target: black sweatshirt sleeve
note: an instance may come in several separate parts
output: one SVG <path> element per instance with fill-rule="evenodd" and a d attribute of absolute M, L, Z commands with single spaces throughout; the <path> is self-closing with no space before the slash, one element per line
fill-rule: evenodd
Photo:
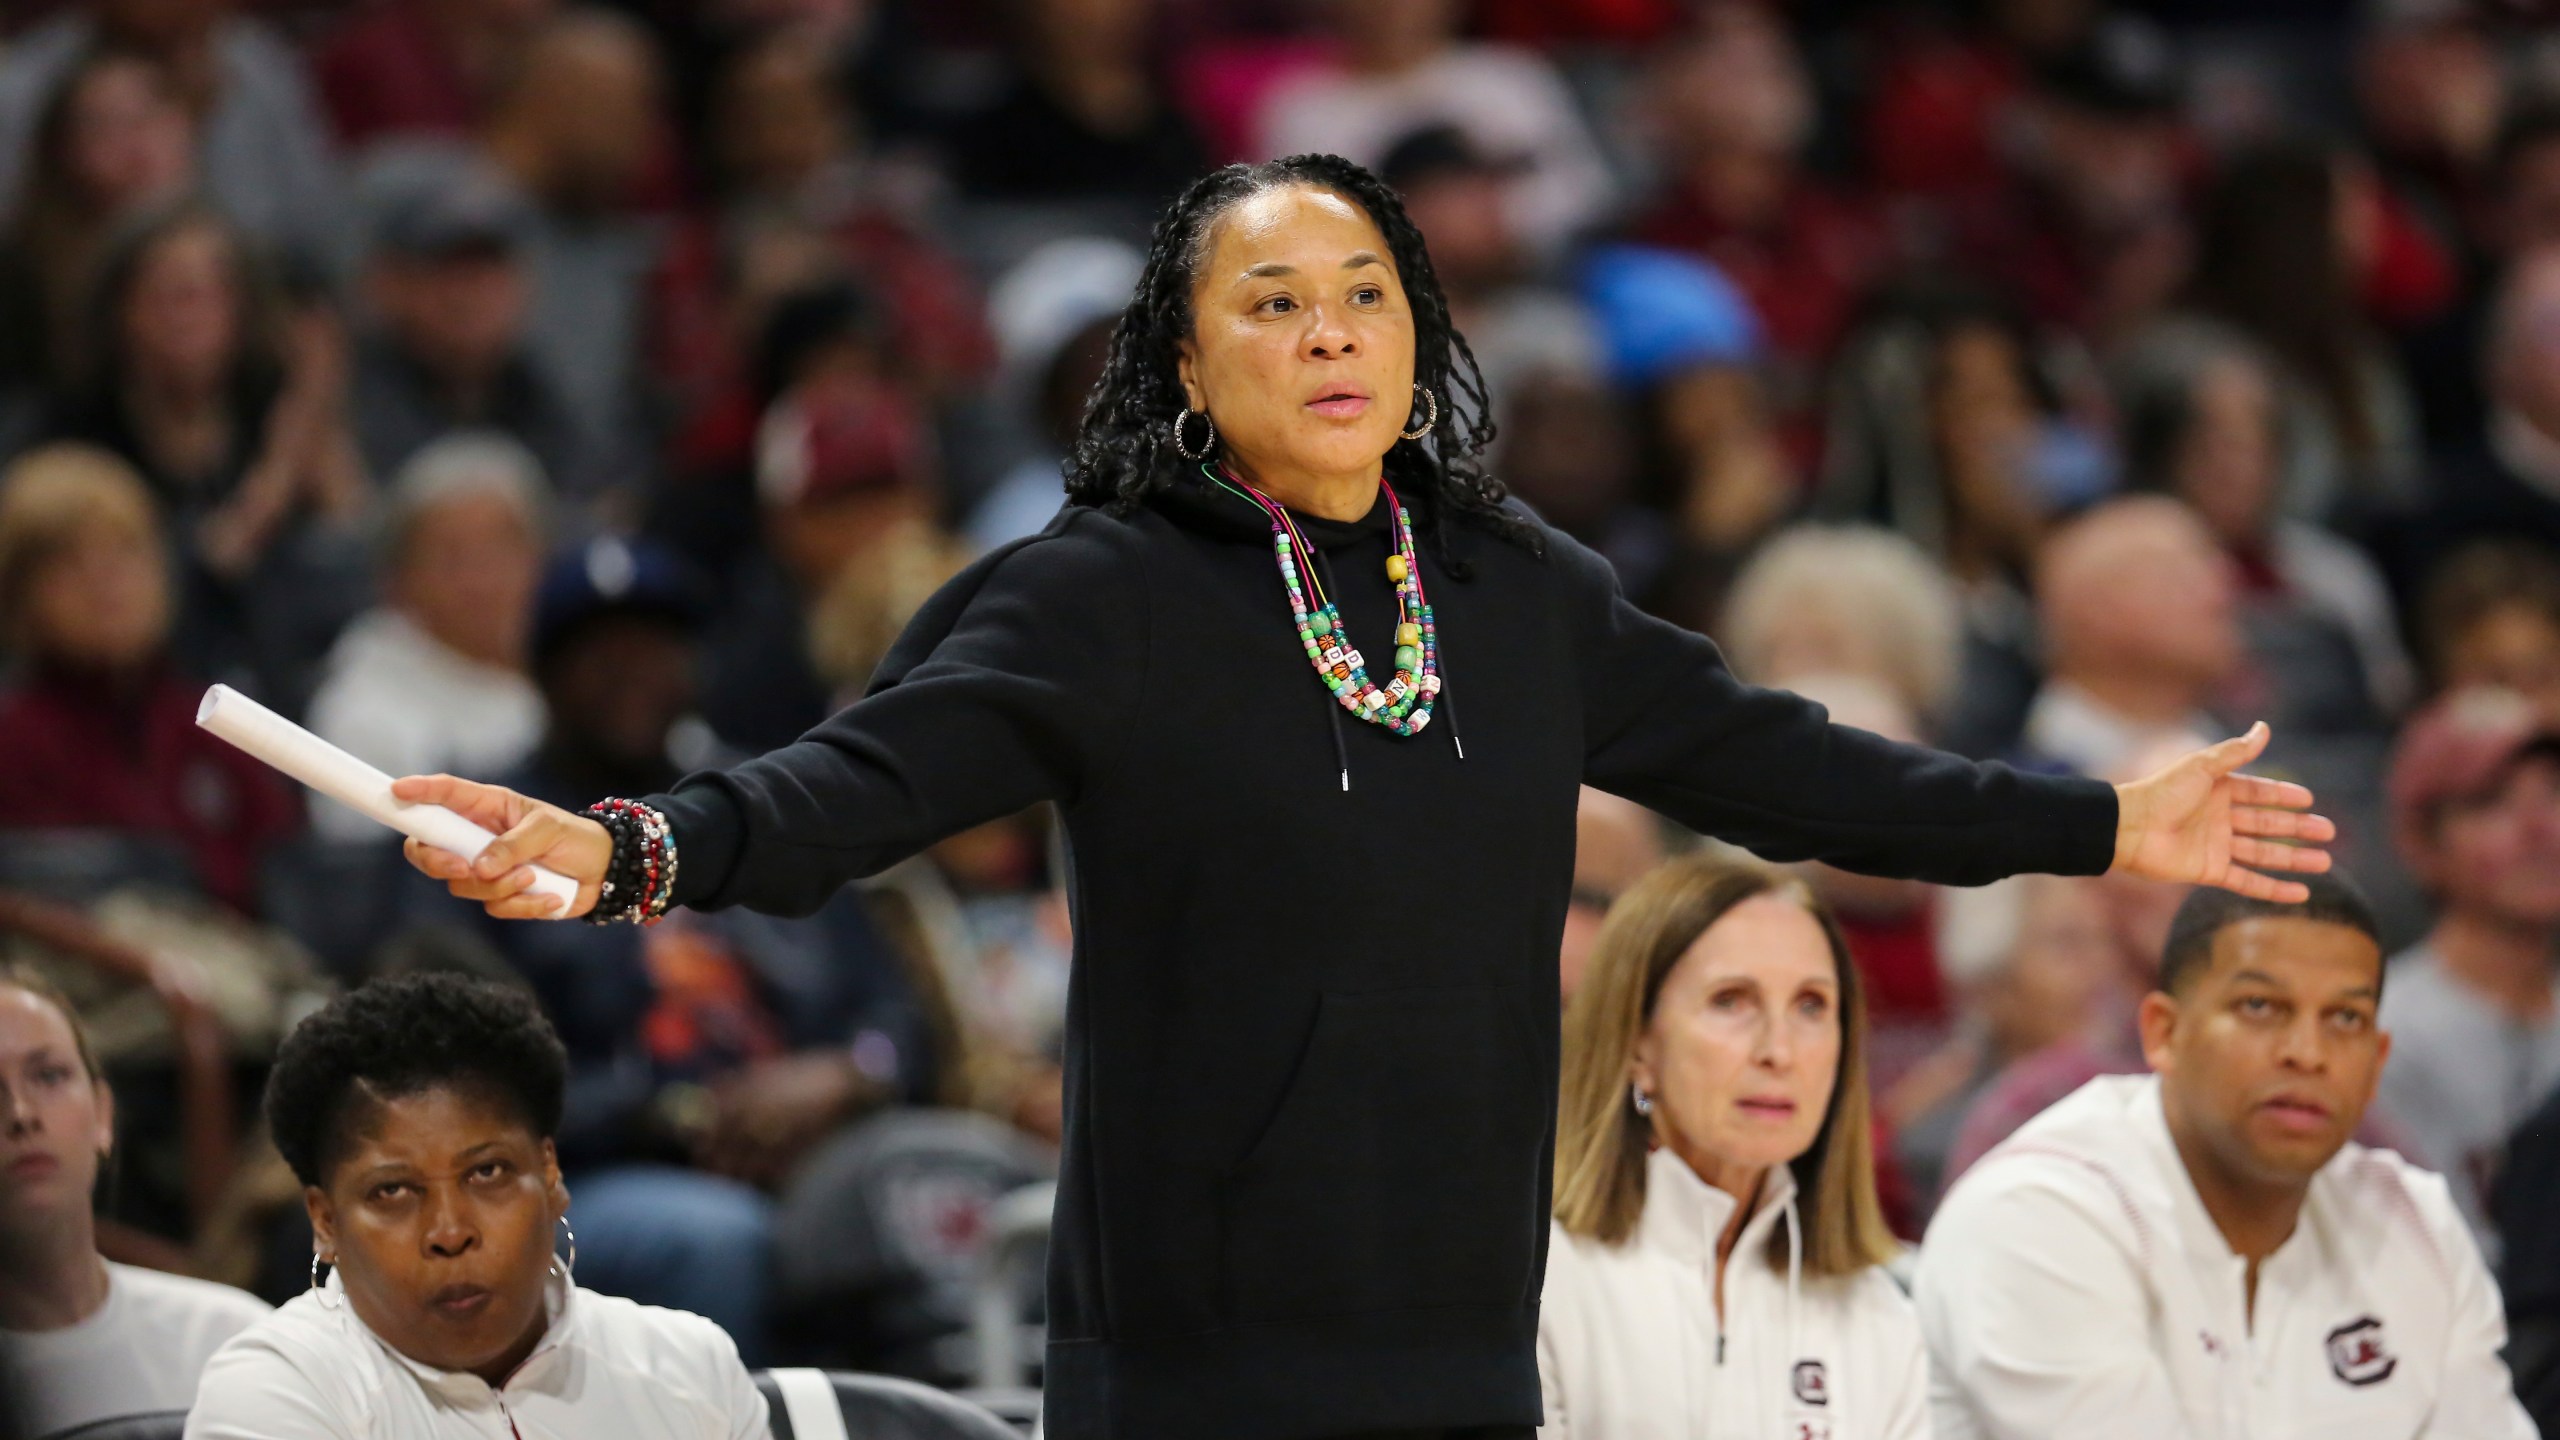
<path fill-rule="evenodd" d="M 1089 511 L 1070 511 L 1042 536 L 990 553 L 937 592 L 899 638 L 864 697 L 782 749 L 727 770 L 697 773 L 650 801 L 668 815 L 679 852 L 676 903 L 703 910 L 740 906 L 797 917 L 815 912 L 845 882 L 880 871 L 953 833 L 1046 800 L 1070 801 L 1124 725 L 1125 711 L 1143 691 L 1147 620 L 1139 558 L 1114 523 Z"/>
<path fill-rule="evenodd" d="M 1550 533 L 1549 550 L 1568 585 L 1585 725 L 1587 781 L 1774 861 L 1818 860 L 1863 873 L 1969 886 L 2024 872 L 2100 874 L 2112 863 L 2117 803 L 2111 786 L 2087 779 L 2025 773 L 1831 724 L 1823 707 L 1790 693 L 1745 685 L 1732 675 L 1712 641 L 1640 611 L 1624 598 L 1607 563 L 1569 538 Z"/>

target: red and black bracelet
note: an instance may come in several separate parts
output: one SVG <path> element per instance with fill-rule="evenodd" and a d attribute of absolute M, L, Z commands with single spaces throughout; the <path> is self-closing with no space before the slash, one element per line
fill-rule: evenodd
<path fill-rule="evenodd" d="M 671 903 L 678 869 L 677 849 L 666 816 L 643 803 L 615 797 L 589 805 L 584 813 L 605 826 L 613 840 L 613 852 L 595 904 L 585 918 L 593 924 L 627 923 L 652 924 L 663 918 Z"/>

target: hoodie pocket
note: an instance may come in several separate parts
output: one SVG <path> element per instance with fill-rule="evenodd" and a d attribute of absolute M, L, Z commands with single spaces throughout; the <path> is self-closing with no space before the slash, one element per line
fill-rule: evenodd
<path fill-rule="evenodd" d="M 1224 1280 L 1228 1311 L 1240 1322 L 1278 1321 L 1392 1309 L 1451 1306 L 1508 1307 L 1529 1303 L 1536 1243 L 1546 1227 L 1543 1160 L 1548 1128 L 1547 1092 L 1518 998 L 1488 987 L 1324 995 L 1309 1043 L 1278 1112 L 1221 1189 Z"/>

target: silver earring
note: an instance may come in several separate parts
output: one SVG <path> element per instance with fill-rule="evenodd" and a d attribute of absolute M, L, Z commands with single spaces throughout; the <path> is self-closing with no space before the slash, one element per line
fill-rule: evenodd
<path fill-rule="evenodd" d="M 556 1222 L 567 1252 L 564 1262 L 558 1254 L 559 1246 L 555 1244 L 555 1253 L 551 1269 L 565 1279 L 574 1280 L 574 1268 L 577 1251 L 575 1236 L 564 1215 Z"/>
<path fill-rule="evenodd" d="M 310 1270 L 311 1288 L 315 1297 L 315 1302 L 325 1308 L 335 1309 L 339 1303 L 332 1300 L 323 1282 L 322 1269 L 324 1263 L 335 1269 L 335 1261 L 326 1261 L 316 1248 L 312 1256 Z"/>
<path fill-rule="evenodd" d="M 1206 411 L 1192 411 L 1186 408 L 1174 417 L 1171 424 L 1172 440 L 1177 451 L 1187 459 L 1196 462 L 1206 460 L 1215 448 L 1217 437 L 1213 420 Z M 1199 415 L 1207 429 L 1207 435 L 1199 451 L 1195 454 L 1185 443 L 1186 420 L 1195 414 Z"/>
<path fill-rule="evenodd" d="M 1631 1085 L 1632 1107 L 1639 1116 L 1650 1116 L 1654 1108 L 1653 1098 L 1639 1087 Z"/>
<path fill-rule="evenodd" d="M 1401 438 L 1411 441 L 1419 440 L 1430 434 L 1437 422 L 1437 408 L 1436 395 L 1417 381 L 1413 387 L 1417 396 L 1426 403 L 1428 417 L 1419 429 L 1411 431 L 1399 431 Z"/>

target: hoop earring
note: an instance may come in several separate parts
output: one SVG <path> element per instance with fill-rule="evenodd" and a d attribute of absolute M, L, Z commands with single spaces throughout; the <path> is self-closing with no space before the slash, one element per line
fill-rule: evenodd
<path fill-rule="evenodd" d="M 326 1261 L 316 1248 L 312 1255 L 310 1270 L 311 1289 L 315 1297 L 315 1303 L 323 1308 L 332 1309 L 338 1308 L 344 1301 L 333 1301 L 324 1283 L 321 1272 L 325 1262 L 334 1274 L 336 1267 L 335 1261 Z"/>
<path fill-rule="evenodd" d="M 1426 402 L 1428 417 L 1418 430 L 1398 432 L 1402 438 L 1409 441 L 1418 441 L 1429 435 L 1436 425 L 1438 416 L 1436 394 L 1416 381 L 1413 387 L 1417 396 Z"/>
<path fill-rule="evenodd" d="M 1197 462 L 1206 460 L 1215 448 L 1217 437 L 1213 420 L 1206 411 L 1192 411 L 1186 408 L 1175 416 L 1171 423 L 1172 440 L 1176 449 L 1185 459 Z M 1207 435 L 1200 450 L 1195 454 L 1185 443 L 1185 423 L 1194 413 L 1200 416 L 1207 428 Z"/>
<path fill-rule="evenodd" d="M 576 1238 L 564 1215 L 556 1222 L 561 1236 L 565 1241 L 567 1254 L 564 1262 L 559 1255 L 556 1243 L 551 1270 L 574 1284 L 574 1268 L 577 1251 Z"/>
<path fill-rule="evenodd" d="M 1650 1116 L 1654 1109 L 1654 1102 L 1651 1096 L 1640 1088 L 1631 1085 L 1632 1107 L 1639 1116 Z"/>

